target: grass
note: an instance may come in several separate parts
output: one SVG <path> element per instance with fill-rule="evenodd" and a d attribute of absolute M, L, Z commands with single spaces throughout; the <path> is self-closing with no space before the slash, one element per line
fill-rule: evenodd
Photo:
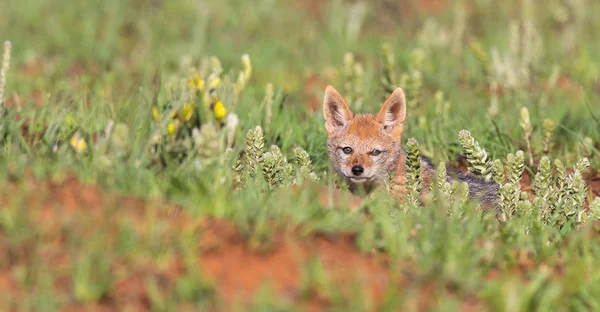
<path fill-rule="evenodd" d="M 99 307 L 122 310 L 200 310 L 204 309 L 279 310 L 329 309 L 382 310 L 412 309 L 439 310 L 597 310 L 600 304 L 598 225 L 598 208 L 600 156 L 600 125 L 598 81 L 600 70 L 599 23 L 595 17 L 600 7 L 595 1 L 550 1 L 542 7 L 510 1 L 439 1 L 439 8 L 428 1 L 408 1 L 402 7 L 392 1 L 356 2 L 334 1 L 199 1 L 181 0 L 154 2 L 136 0 L 92 2 L 7 0 L 0 3 L 0 40 L 11 40 L 10 66 L 3 70 L 4 113 L 0 118 L 0 309 L 46 311 Z M 361 202 L 350 196 L 329 165 L 321 101 L 326 84 L 334 85 L 358 112 L 376 112 L 393 86 L 403 86 L 410 102 L 402 145 L 449 167 L 465 168 L 501 183 L 501 220 L 464 200 L 460 186 L 440 185 L 440 195 L 419 205 L 397 207 L 383 191 Z"/>

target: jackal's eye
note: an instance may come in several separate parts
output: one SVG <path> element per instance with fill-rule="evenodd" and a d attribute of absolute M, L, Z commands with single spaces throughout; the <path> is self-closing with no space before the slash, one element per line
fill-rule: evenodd
<path fill-rule="evenodd" d="M 352 148 L 350 147 L 346 147 L 342 148 L 342 149 L 345 154 L 350 154 L 352 152 Z"/>
<path fill-rule="evenodd" d="M 377 149 L 373 149 L 375 150 L 372 150 L 371 154 L 372 156 L 376 156 L 380 154 L 381 152 L 381 151 Z"/>

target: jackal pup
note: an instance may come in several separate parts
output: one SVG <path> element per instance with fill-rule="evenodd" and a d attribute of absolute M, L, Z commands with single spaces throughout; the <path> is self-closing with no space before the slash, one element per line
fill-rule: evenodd
<path fill-rule="evenodd" d="M 390 173 L 394 174 L 392 180 L 393 184 L 392 193 L 398 202 L 402 204 L 408 193 L 406 171 L 406 154 L 401 145 L 401 137 L 406 116 L 406 104 L 404 92 L 401 88 L 396 88 L 383 104 L 380 110 L 376 115 L 370 114 L 354 114 L 349 108 L 342 96 L 331 86 L 327 86 L 324 97 L 323 110 L 325 125 L 328 135 L 327 145 L 331 162 L 336 172 L 347 182 L 352 193 L 364 190 L 367 194 L 381 184 Z M 458 172 L 448 172 L 446 177 L 447 181 L 459 180 L 467 182 L 471 199 L 477 199 L 488 209 L 497 203 L 498 185 L 494 182 L 488 182 L 470 174 Z M 422 196 L 428 192 L 435 173 L 434 165 L 426 158 L 421 156 L 421 175 L 423 188 Z"/>

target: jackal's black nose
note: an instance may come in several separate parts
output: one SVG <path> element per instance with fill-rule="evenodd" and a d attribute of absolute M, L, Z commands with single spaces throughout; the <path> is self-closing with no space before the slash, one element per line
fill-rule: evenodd
<path fill-rule="evenodd" d="M 354 175 L 356 176 L 360 176 L 364 171 L 363 167 L 356 165 L 358 166 L 353 166 L 351 170 Z"/>

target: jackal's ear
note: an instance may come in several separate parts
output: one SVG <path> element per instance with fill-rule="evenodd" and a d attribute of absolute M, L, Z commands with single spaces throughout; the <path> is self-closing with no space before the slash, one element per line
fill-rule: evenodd
<path fill-rule="evenodd" d="M 406 102 L 404 93 L 402 89 L 398 87 L 392 93 L 387 99 L 383 105 L 377 116 L 377 120 L 382 124 L 385 130 L 389 132 L 394 136 L 400 136 L 402 129 L 402 123 L 404 122 L 406 115 Z"/>
<path fill-rule="evenodd" d="M 326 88 L 323 103 L 323 113 L 325 120 L 325 124 L 327 132 L 332 132 L 339 128 L 344 128 L 353 117 L 353 114 L 348 107 L 345 101 L 339 93 L 332 86 L 328 85 Z"/>

